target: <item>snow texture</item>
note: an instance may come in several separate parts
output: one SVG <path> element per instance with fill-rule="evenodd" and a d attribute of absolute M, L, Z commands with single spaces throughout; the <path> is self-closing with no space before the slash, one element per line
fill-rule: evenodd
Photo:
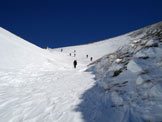
<path fill-rule="evenodd" d="M 161 33 L 162 28 L 161 23 L 157 23 L 157 24 L 123 35 L 113 38 L 89 44 L 76 46 L 66 47 L 55 49 L 42 49 L 1 28 L 0 29 L 0 54 L 1 58 L 0 63 L 0 122 L 156 122 L 162 121 L 162 101 L 162 86 L 161 82 L 162 78 L 162 42 Z M 75 60 L 79 61 L 76 69 L 73 68 L 73 61 Z M 92 61 L 89 59 L 93 57 Z"/>
<path fill-rule="evenodd" d="M 158 35 L 162 32 L 162 27 L 158 26 L 160 29 L 157 31 L 150 31 L 154 25 L 149 28 L 145 29 L 154 33 L 147 33 L 143 30 L 138 39 L 132 40 L 126 45 L 119 49 L 113 53 L 105 56 L 98 61 L 94 63 L 88 71 L 93 72 L 98 85 L 105 89 L 106 95 L 104 95 L 108 97 L 105 104 L 103 102 L 103 106 L 109 104 L 107 113 L 109 113 L 113 116 L 113 115 L 118 117 L 110 117 L 107 121 L 114 122 L 149 122 L 158 122 L 162 121 L 162 102 L 161 104 L 162 96 L 161 92 L 162 86 L 162 64 L 161 66 L 162 58 L 162 35 Z M 105 122 L 105 119 L 101 121 Z M 121 60 L 118 62 L 119 58 Z M 138 33 L 135 37 L 137 37 Z M 158 29 L 157 28 L 152 29 Z M 137 31 L 134 32 L 137 33 Z"/>

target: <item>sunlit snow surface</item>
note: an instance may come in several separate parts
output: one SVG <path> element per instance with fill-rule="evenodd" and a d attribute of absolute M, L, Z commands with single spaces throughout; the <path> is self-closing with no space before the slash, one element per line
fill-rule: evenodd
<path fill-rule="evenodd" d="M 129 36 L 131 33 L 114 38 L 90 44 L 63 48 L 61 53 L 61 48 L 55 49 L 42 49 L 24 40 L 1 28 L 0 29 L 0 58 L 1 56 L 0 65 L 0 122 L 114 122 L 145 121 L 158 121 L 162 120 L 161 115 L 161 105 L 162 107 L 161 98 L 161 85 L 157 84 L 157 87 L 153 87 L 150 91 L 145 93 L 142 97 L 137 98 L 138 93 L 143 94 L 141 90 L 145 88 L 145 86 L 140 86 L 136 94 L 136 86 L 141 84 L 151 77 L 157 77 L 161 80 L 160 69 L 157 71 L 153 68 L 157 60 L 157 67 L 162 67 L 161 58 L 159 58 L 155 55 L 161 55 L 161 47 L 146 50 L 140 51 L 127 63 L 128 67 L 127 71 L 112 79 L 113 72 L 112 71 L 121 69 L 124 65 L 117 65 L 124 60 L 123 59 L 114 57 L 111 55 L 114 60 L 115 65 L 109 66 L 109 60 L 104 56 L 120 49 L 124 53 L 123 49 L 127 49 L 135 43 L 139 43 L 139 39 L 143 34 L 135 37 Z M 137 61 L 136 58 L 148 56 L 148 52 L 153 60 L 152 67 L 157 74 L 153 76 L 148 75 L 146 76 L 139 76 L 138 73 L 143 71 L 142 62 Z M 76 69 L 73 68 L 73 61 L 75 60 L 79 61 Z M 151 40 L 147 44 L 148 46 L 157 43 Z M 88 67 L 87 65 L 100 58 L 102 58 Z M 116 89 L 120 82 L 124 83 L 120 88 Z M 116 83 L 116 85 L 109 90 L 107 89 Z M 90 61 L 90 57 L 93 57 L 93 61 Z M 109 80 L 115 80 L 110 83 L 109 85 Z M 140 99 L 146 99 L 144 102 Z M 126 88 L 122 86 L 127 85 Z M 148 92 L 150 96 L 148 99 Z M 137 64 L 137 67 L 133 66 Z M 150 88 L 153 84 L 150 84 Z M 148 62 L 145 63 L 147 66 Z"/>

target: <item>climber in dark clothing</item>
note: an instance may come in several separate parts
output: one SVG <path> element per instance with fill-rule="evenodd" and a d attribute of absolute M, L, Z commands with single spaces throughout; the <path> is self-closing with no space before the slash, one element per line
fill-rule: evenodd
<path fill-rule="evenodd" d="M 88 55 L 85 56 L 88 58 Z"/>
<path fill-rule="evenodd" d="M 90 60 L 91 62 L 93 59 L 93 57 L 91 57 Z"/>
<path fill-rule="evenodd" d="M 75 59 L 73 63 L 74 67 L 75 69 L 77 65 L 77 61 Z"/>

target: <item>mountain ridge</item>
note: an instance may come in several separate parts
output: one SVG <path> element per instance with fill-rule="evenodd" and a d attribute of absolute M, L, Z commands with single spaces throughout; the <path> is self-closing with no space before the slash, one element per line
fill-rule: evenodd
<path fill-rule="evenodd" d="M 108 108 L 107 113 L 112 113 L 119 116 L 117 118 L 109 116 L 109 121 L 115 122 L 119 122 L 121 120 L 128 122 L 130 121 L 137 122 L 135 121 L 141 122 L 145 122 L 149 121 L 153 122 L 162 120 L 162 115 L 161 117 L 162 110 L 161 103 L 162 95 L 161 96 L 162 83 L 161 85 L 162 77 L 162 22 L 156 24 L 146 27 L 136 31 L 132 32 L 131 36 L 136 39 L 131 39 L 128 44 L 124 45 L 112 53 L 106 55 L 94 62 L 89 65 L 89 69 L 86 70 L 95 75 L 96 82 L 96 86 L 101 87 L 99 88 L 104 89 L 105 93 L 101 92 L 95 94 L 104 94 L 106 101 L 107 102 L 103 101 L 102 104 Z M 90 92 L 83 95 L 82 99 L 86 99 L 83 97 L 88 94 L 94 96 Z M 79 105 L 87 104 L 83 102 Z M 82 112 L 85 110 L 80 108 Z M 103 113 L 99 110 L 101 113 L 106 115 L 106 113 Z M 100 120 L 104 122 L 104 118 Z M 90 89 L 90 91 L 94 89 Z M 101 99 L 105 99 L 98 97 Z"/>

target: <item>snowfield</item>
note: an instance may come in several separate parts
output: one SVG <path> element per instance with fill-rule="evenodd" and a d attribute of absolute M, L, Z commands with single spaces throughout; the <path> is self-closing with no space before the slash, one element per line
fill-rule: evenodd
<path fill-rule="evenodd" d="M 55 49 L 42 49 L 1 28 L 0 29 L 0 99 L 0 122 L 158 122 L 162 121 L 162 90 L 161 85 L 162 75 L 162 38 L 162 23 L 157 23 L 157 24 L 123 35 L 113 38 L 89 44 L 76 46 L 66 47 Z M 73 68 L 73 60 L 77 60 L 78 64 L 76 69 Z M 90 57 L 93 57 L 93 61 L 90 61 Z"/>

